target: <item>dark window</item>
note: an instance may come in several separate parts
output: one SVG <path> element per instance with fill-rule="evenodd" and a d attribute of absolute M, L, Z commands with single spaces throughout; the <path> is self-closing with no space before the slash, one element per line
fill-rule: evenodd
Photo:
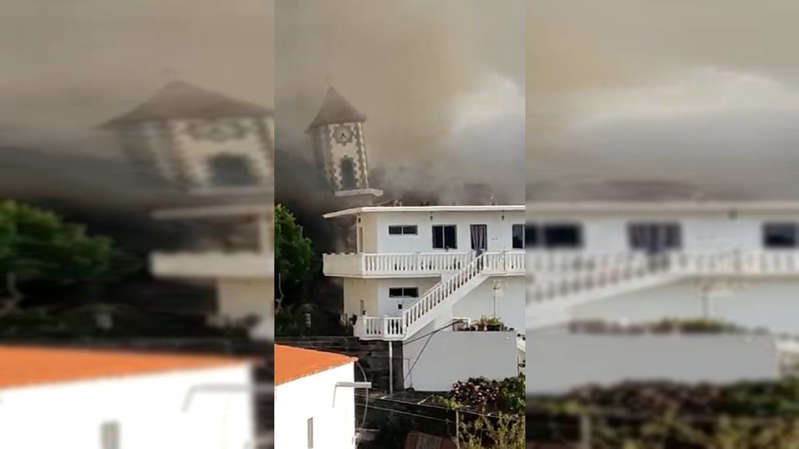
<path fill-rule="evenodd" d="M 457 249 L 456 232 L 456 225 L 435 225 L 432 227 L 433 233 L 433 249 Z"/>
<path fill-rule="evenodd" d="M 632 223 L 628 225 L 628 239 L 630 248 L 634 250 L 645 251 L 649 253 L 657 253 L 668 250 L 680 249 L 681 245 L 681 226 L 677 223 Z"/>
<path fill-rule="evenodd" d="M 342 158 L 340 163 L 341 185 L 342 189 L 352 190 L 356 188 L 355 168 L 354 163 L 352 159 L 348 157 Z"/>
<path fill-rule="evenodd" d="M 524 225 L 520 224 L 512 224 L 512 248 L 517 249 L 523 249 L 524 247 L 525 230 Z"/>
<path fill-rule="evenodd" d="M 582 233 L 579 225 L 571 224 L 549 224 L 543 226 L 543 237 L 544 243 L 547 248 L 576 248 L 582 246 Z"/>
<path fill-rule="evenodd" d="M 213 186 L 233 186 L 252 185 L 258 183 L 247 158 L 243 156 L 231 155 L 224 154 L 213 157 L 209 162 Z"/>
<path fill-rule="evenodd" d="M 391 225 L 387 228 L 390 235 L 418 235 L 418 227 L 415 225 Z"/>
<path fill-rule="evenodd" d="M 418 288 L 414 287 L 399 287 L 395 288 L 389 288 L 389 297 L 394 298 L 407 298 L 409 297 L 414 298 L 418 297 L 419 293 L 418 292 Z"/>
<path fill-rule="evenodd" d="M 533 224 L 527 224 L 524 228 L 524 241 L 525 247 L 529 248 L 538 247 L 540 244 L 539 234 L 540 230 L 538 225 Z"/>
<path fill-rule="evenodd" d="M 797 223 L 766 223 L 763 227 L 763 243 L 766 248 L 793 248 L 797 247 Z"/>

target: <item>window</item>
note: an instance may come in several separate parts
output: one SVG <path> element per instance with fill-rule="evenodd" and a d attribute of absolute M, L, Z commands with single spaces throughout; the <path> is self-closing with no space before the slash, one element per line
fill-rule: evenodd
<path fill-rule="evenodd" d="M 525 233 L 525 229 L 524 225 L 520 224 L 512 224 L 512 248 L 517 249 L 524 249 Z"/>
<path fill-rule="evenodd" d="M 525 247 L 530 248 L 537 247 L 540 245 L 539 232 L 540 230 L 538 225 L 532 224 L 527 224 L 524 228 L 524 239 Z"/>
<path fill-rule="evenodd" d="M 456 232 L 456 225 L 435 225 L 432 227 L 433 233 L 433 249 L 457 249 Z"/>
<path fill-rule="evenodd" d="M 417 287 L 397 287 L 395 288 L 389 288 L 389 298 L 415 298 L 419 296 Z"/>
<path fill-rule="evenodd" d="M 797 234 L 797 223 L 766 223 L 763 227 L 763 245 L 767 248 L 796 248 L 799 241 Z"/>
<path fill-rule="evenodd" d="M 257 179 L 253 172 L 248 159 L 244 156 L 225 154 L 214 156 L 209 162 L 209 167 L 213 185 L 218 186 L 239 186 L 257 184 Z"/>
<path fill-rule="evenodd" d="M 582 246 L 582 231 L 579 225 L 573 224 L 547 224 L 542 227 L 543 241 L 544 245 L 548 248 L 576 248 Z"/>
<path fill-rule="evenodd" d="M 102 449 L 119 449 L 120 446 L 119 441 L 119 426 L 118 422 L 105 422 L 101 424 L 100 432 L 101 446 Z"/>
<path fill-rule="evenodd" d="M 313 449 L 314 445 L 314 426 L 313 419 L 312 417 L 307 419 L 307 448 L 309 449 Z"/>
<path fill-rule="evenodd" d="M 353 159 L 349 157 L 343 157 L 340 162 L 341 189 L 348 190 L 355 189 L 356 187 L 355 167 Z"/>
<path fill-rule="evenodd" d="M 389 235 L 418 235 L 418 227 L 415 225 L 390 225 L 388 228 Z"/>
<path fill-rule="evenodd" d="M 657 253 L 668 250 L 680 249 L 681 245 L 681 229 L 679 223 L 632 223 L 628 225 L 628 240 L 631 249 L 651 253 Z"/>

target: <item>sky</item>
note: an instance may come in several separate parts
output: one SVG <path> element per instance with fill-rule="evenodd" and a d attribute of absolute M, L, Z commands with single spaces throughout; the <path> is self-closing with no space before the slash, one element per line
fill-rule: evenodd
<path fill-rule="evenodd" d="M 0 173 L 0 186 L 5 192 L 38 189 L 47 195 L 68 196 L 70 188 L 76 189 L 73 196 L 88 195 L 104 190 L 128 191 L 144 187 L 125 175 L 124 158 L 111 135 L 96 126 L 133 108 L 171 80 L 179 80 L 268 107 L 273 107 L 273 6 L 271 0 L 237 0 L 233 2 L 214 0 L 145 0 L 123 1 L 89 0 L 4 0 L 0 17 L 0 65 L 4 74 L 0 78 L 0 155 L 8 172 Z"/>
<path fill-rule="evenodd" d="M 706 1 L 606 0 L 602 2 L 567 2 L 551 0 L 537 2 L 527 10 L 526 89 L 527 196 L 529 200 L 646 199 L 722 198 L 727 199 L 795 199 L 799 193 L 795 180 L 799 164 L 799 56 L 795 50 L 799 4 L 791 1 Z"/>
<path fill-rule="evenodd" d="M 404 188 L 441 183 L 456 175 L 460 182 L 484 182 L 504 198 L 521 202 L 524 194 L 524 72 L 525 0 L 507 0 L 498 4 L 477 0 L 449 0 L 427 1 L 298 0 L 276 2 L 275 93 L 277 150 L 311 161 L 313 157 L 310 138 L 304 132 L 319 109 L 327 87 L 332 85 L 368 118 L 365 130 L 370 168 L 388 172 L 379 188 Z M 303 173 L 285 173 L 278 160 L 278 183 L 292 176 L 307 176 Z M 412 170 L 399 170 L 400 166 L 411 166 Z"/>

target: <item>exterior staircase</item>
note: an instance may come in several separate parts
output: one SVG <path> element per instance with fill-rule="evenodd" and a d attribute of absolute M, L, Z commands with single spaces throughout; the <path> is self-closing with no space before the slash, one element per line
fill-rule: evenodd
<path fill-rule="evenodd" d="M 523 269 L 524 263 L 523 254 L 513 254 L 498 252 L 486 252 L 474 258 L 457 271 L 443 279 L 428 290 L 410 307 L 404 310 L 401 316 L 395 317 L 358 317 L 361 322 L 361 338 L 370 339 L 403 340 L 413 335 L 439 317 L 439 312 L 450 307 L 482 283 L 490 275 L 511 273 Z"/>
<path fill-rule="evenodd" d="M 568 308 L 574 306 L 684 279 L 705 277 L 710 278 L 726 277 L 738 279 L 769 276 L 799 276 L 799 252 L 763 251 L 746 252 L 736 251 L 698 253 L 672 252 L 653 255 L 629 255 L 615 259 L 612 263 L 593 263 L 590 269 L 577 269 L 546 273 L 538 276 L 533 272 L 534 279 L 528 291 L 527 318 L 527 329 L 550 326 L 563 323 L 569 319 Z"/>

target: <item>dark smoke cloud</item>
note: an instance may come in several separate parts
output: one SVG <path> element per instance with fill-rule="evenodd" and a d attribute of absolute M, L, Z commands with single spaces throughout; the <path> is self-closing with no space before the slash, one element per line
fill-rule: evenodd
<path fill-rule="evenodd" d="M 316 113 L 328 85 L 333 85 L 368 117 L 366 133 L 371 168 L 378 171 L 383 188 L 401 197 L 415 197 L 421 191 L 439 192 L 442 202 L 468 202 L 462 192 L 444 193 L 444 188 L 453 183 L 483 183 L 508 202 L 523 201 L 524 170 L 523 129 L 524 63 L 524 1 L 503 2 L 500 6 L 475 0 L 427 2 L 303 1 L 279 1 L 276 6 L 276 144 L 278 151 L 311 161 L 313 157 L 305 129 Z M 284 183 L 292 183 L 289 177 L 304 177 L 308 173 L 292 173 L 278 160 L 278 197 Z M 297 195 L 313 195 L 313 191 L 293 191 Z"/>
<path fill-rule="evenodd" d="M 271 0 L 247 0 L 232 2 L 208 0 L 143 0 L 132 2 L 109 2 L 101 0 L 4 0 L 0 23 L 0 61 L 4 71 L 0 85 L 0 182 L 0 196 L 26 197 L 53 197 L 85 206 L 120 208 L 142 208 L 174 199 L 147 175 L 140 177 L 129 166 L 112 135 L 97 129 L 98 125 L 133 108 L 171 80 L 183 80 L 233 97 L 273 107 L 273 6 Z"/>

